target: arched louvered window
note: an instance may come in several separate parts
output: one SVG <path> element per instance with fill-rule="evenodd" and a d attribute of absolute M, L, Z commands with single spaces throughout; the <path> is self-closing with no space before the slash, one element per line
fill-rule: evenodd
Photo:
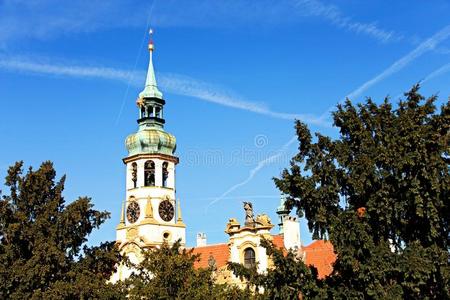
<path fill-rule="evenodd" d="M 135 161 L 133 164 L 132 162 L 131 178 L 133 183 L 133 187 L 136 188 L 137 186 L 137 164 Z"/>
<path fill-rule="evenodd" d="M 244 266 L 248 268 L 255 266 L 256 261 L 255 260 L 255 251 L 251 248 L 246 248 L 244 251 Z"/>
<path fill-rule="evenodd" d="M 144 167 L 144 185 L 147 186 L 155 186 L 155 164 L 153 161 L 149 160 L 150 161 L 146 161 Z"/>
<path fill-rule="evenodd" d="M 164 162 L 162 166 L 162 183 L 163 187 L 167 187 L 168 176 L 169 174 L 168 167 L 168 163 L 166 162 Z"/>

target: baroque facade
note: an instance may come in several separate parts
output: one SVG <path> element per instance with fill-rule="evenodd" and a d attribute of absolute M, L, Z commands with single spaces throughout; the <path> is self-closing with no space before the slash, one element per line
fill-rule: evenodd
<path fill-rule="evenodd" d="M 175 168 L 179 161 L 175 154 L 176 146 L 176 137 L 165 131 L 164 109 L 165 101 L 157 86 L 153 63 L 154 42 L 150 41 L 148 47 L 150 56 L 148 70 L 144 89 L 139 95 L 136 103 L 138 107 L 138 131 L 126 137 L 126 145 L 129 155 L 122 160 L 126 166 L 126 191 L 119 224 L 116 229 L 116 239 L 120 249 L 134 263 L 139 263 L 141 256 L 141 249 L 158 247 L 165 242 L 170 244 L 180 239 L 183 247 L 186 241 L 186 227 L 182 218 L 180 201 L 175 198 Z M 194 253 L 200 254 L 200 261 L 196 262 L 196 267 L 204 267 L 215 265 L 217 281 L 241 284 L 239 280 L 226 269 L 227 262 L 241 263 L 247 266 L 256 265 L 259 272 L 265 272 L 271 265 L 270 260 L 260 243 L 263 238 L 271 240 L 276 246 L 286 251 L 293 251 L 308 264 L 315 265 L 322 278 L 331 272 L 335 258 L 331 244 L 323 241 L 316 241 L 306 247 L 301 244 L 299 222 L 297 218 L 290 216 L 284 205 L 284 198 L 282 197 L 277 213 L 279 218 L 279 232 L 275 235 L 270 232 L 274 226 L 267 214 L 254 215 L 252 203 L 244 201 L 245 220 L 242 226 L 236 218 L 231 218 L 226 225 L 225 233 L 229 236 L 228 242 L 221 244 L 207 245 L 205 233 L 197 234 L 197 245 L 194 249 Z M 125 280 L 133 271 L 121 264 L 116 273 L 112 276 L 111 281 Z"/>

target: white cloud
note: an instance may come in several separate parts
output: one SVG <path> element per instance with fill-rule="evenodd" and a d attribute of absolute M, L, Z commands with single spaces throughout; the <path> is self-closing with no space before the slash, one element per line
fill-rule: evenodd
<path fill-rule="evenodd" d="M 280 0 L 275 2 L 270 0 L 253 1 L 249 0 L 227 1 L 196 0 L 195 5 L 188 1 L 170 0 L 159 1 L 117 0 L 76 0 L 66 1 L 63 6 L 59 0 L 7 0 L 0 4 L 0 45 L 4 46 L 12 41 L 19 41 L 25 39 L 47 39 L 74 33 L 85 33 L 114 28 L 132 27 L 143 28 L 150 22 L 151 26 L 162 27 L 213 27 L 260 26 L 268 26 L 284 24 L 292 24 L 300 22 L 302 17 L 313 16 L 324 18 L 338 27 L 352 32 L 364 34 L 385 42 L 401 39 L 402 37 L 392 31 L 387 31 L 380 28 L 374 23 L 357 22 L 345 16 L 338 7 L 315 0 Z"/>
<path fill-rule="evenodd" d="M 71 65 L 57 65 L 45 63 L 36 63 L 28 59 L 16 58 L 0 58 L 0 68 L 15 71 L 37 74 L 44 74 L 58 76 L 67 76 L 85 78 L 97 78 L 127 82 L 131 79 L 135 82 L 137 75 L 132 72 L 104 67 L 90 67 Z"/>
<path fill-rule="evenodd" d="M 389 31 L 379 28 L 376 23 L 366 23 L 354 21 L 349 17 L 345 16 L 337 6 L 330 4 L 326 4 L 317 0 L 296 0 L 296 8 L 303 14 L 312 16 L 321 17 L 327 20 L 338 27 L 359 34 L 364 34 L 372 37 L 382 42 L 398 41 L 403 39 L 403 36 L 398 34 L 393 31 Z"/>
<path fill-rule="evenodd" d="M 125 9 L 136 1 L 126 0 L 110 0 L 106 1 L 86 0 L 61 1 L 55 0 L 30 0 L 26 1 L 16 0 L 7 0 L 0 4 L 0 46 L 4 47 L 12 41 L 18 41 L 30 38 L 43 40 L 71 33 L 80 33 L 93 32 L 101 29 L 128 26 L 133 26 L 144 25 L 147 15 L 142 13 L 141 9 L 146 10 L 149 5 L 140 5 L 140 9 L 133 10 Z"/>
<path fill-rule="evenodd" d="M 264 104 L 241 99 L 242 98 L 219 87 L 187 76 L 161 73 L 157 78 L 162 90 L 175 94 L 189 97 L 229 107 L 247 111 L 275 118 L 289 120 L 299 119 L 305 122 L 321 126 L 331 126 L 326 120 L 309 115 L 297 114 L 278 112 L 272 110 Z M 143 86 L 145 76 L 144 72 L 137 72 L 105 67 L 88 67 L 75 65 L 42 63 L 35 62 L 24 58 L 0 58 L 0 68 L 15 71 L 37 74 L 45 74 L 55 76 L 66 76 L 84 78 L 95 78 L 119 81 L 128 85 L 130 84 L 137 87 Z"/>
<path fill-rule="evenodd" d="M 369 88 L 393 74 L 403 69 L 413 61 L 425 53 L 436 48 L 436 46 L 445 40 L 450 36 L 450 25 L 448 25 L 423 42 L 412 51 L 395 62 L 386 69 L 376 76 L 363 84 L 355 90 L 348 94 L 346 98 L 352 99 L 359 96 Z"/>

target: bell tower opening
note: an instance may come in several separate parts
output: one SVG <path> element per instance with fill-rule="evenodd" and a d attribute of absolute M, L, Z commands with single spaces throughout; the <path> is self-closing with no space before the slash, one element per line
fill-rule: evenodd
<path fill-rule="evenodd" d="M 145 178 L 144 186 L 155 186 L 155 163 L 151 160 L 147 161 L 146 160 L 144 167 L 144 180 Z"/>

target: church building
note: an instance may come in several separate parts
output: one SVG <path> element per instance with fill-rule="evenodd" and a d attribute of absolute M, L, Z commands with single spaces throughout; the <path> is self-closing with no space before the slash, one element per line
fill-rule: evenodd
<path fill-rule="evenodd" d="M 183 221 L 180 202 L 175 193 L 176 183 L 175 168 L 179 161 L 175 154 L 176 146 L 176 137 L 164 130 L 164 110 L 165 100 L 157 85 L 153 64 L 154 45 L 151 39 L 148 48 L 150 56 L 145 86 L 136 102 L 138 109 L 138 130 L 127 137 L 125 143 L 129 155 L 123 159 L 126 169 L 125 199 L 122 204 L 120 221 L 116 229 L 116 240 L 121 252 L 127 256 L 134 264 L 141 260 L 141 249 L 157 248 L 165 242 L 171 244 L 180 239 L 183 247 L 186 242 L 186 226 Z M 307 247 L 301 245 L 299 220 L 295 217 L 291 216 L 284 206 L 283 196 L 277 212 L 279 216 L 278 234 L 271 234 L 274 225 L 266 214 L 254 216 L 252 203 L 244 202 L 245 220 L 242 226 L 237 218 L 231 218 L 224 228 L 229 240 L 221 244 L 207 245 L 206 234 L 197 233 L 197 245 L 193 252 L 201 255 L 196 267 L 214 266 L 216 270 L 216 281 L 241 284 L 239 280 L 226 269 L 227 262 L 237 262 L 248 266 L 257 265 L 259 272 L 264 272 L 271 266 L 271 262 L 260 242 L 264 238 L 271 240 L 276 246 L 286 251 L 293 251 L 308 264 L 314 265 L 318 270 L 320 278 L 330 274 L 335 257 L 332 246 L 329 242 L 315 241 Z M 121 264 L 111 279 L 112 282 L 128 278 L 133 271 Z"/>

